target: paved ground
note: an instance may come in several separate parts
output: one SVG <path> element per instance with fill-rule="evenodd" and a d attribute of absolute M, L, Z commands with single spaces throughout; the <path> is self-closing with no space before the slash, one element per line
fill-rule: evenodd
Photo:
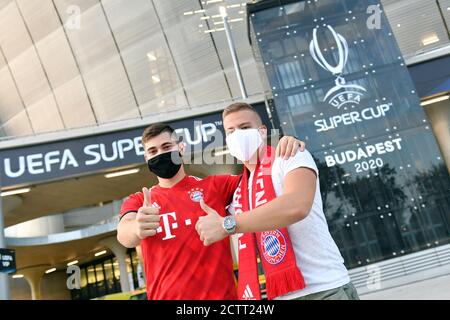
<path fill-rule="evenodd" d="M 400 286 L 366 294 L 360 295 L 361 300 L 450 300 L 450 274 L 441 276 Z"/>

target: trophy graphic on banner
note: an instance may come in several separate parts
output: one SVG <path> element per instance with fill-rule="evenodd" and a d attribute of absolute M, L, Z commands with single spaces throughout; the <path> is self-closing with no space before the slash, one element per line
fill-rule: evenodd
<path fill-rule="evenodd" d="M 364 87 L 352 84 L 347 84 L 345 79 L 342 77 L 342 73 L 348 58 L 348 45 L 346 39 L 341 35 L 335 32 L 335 31 L 330 25 L 326 25 L 331 32 L 337 45 L 338 55 L 338 63 L 335 67 L 329 64 L 323 55 L 318 43 L 317 36 L 317 31 L 319 27 L 313 28 L 313 39 L 310 43 L 310 52 L 314 60 L 318 64 L 324 69 L 332 73 L 336 78 L 334 87 L 328 91 L 323 100 L 327 102 L 331 105 L 339 109 L 346 104 L 359 104 L 361 98 L 366 90 Z"/>

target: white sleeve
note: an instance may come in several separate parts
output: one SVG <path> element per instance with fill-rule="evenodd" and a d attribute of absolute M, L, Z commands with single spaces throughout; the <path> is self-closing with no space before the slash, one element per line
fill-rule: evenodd
<path fill-rule="evenodd" d="M 233 195 L 232 202 L 228 205 L 227 210 L 230 215 L 234 215 L 235 213 L 236 204 L 235 206 L 235 200 L 236 190 Z"/>
<path fill-rule="evenodd" d="M 314 160 L 310 152 L 305 149 L 304 152 L 298 151 L 296 155 L 286 160 L 280 158 L 280 167 L 282 174 L 283 178 L 291 171 L 295 169 L 303 167 L 311 169 L 315 172 L 317 177 L 319 176 L 318 169 Z"/>

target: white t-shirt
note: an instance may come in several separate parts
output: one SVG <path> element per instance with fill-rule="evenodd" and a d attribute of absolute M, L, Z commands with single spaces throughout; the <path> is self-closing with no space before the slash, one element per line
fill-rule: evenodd
<path fill-rule="evenodd" d="M 283 185 L 284 179 L 289 172 L 295 169 L 302 167 L 310 168 L 316 172 L 316 189 L 313 204 L 308 216 L 304 219 L 287 227 L 291 241 L 293 245 L 297 264 L 303 275 L 306 285 L 305 289 L 290 293 L 276 299 L 292 299 L 311 294 L 340 287 L 350 282 L 348 271 L 344 265 L 344 261 L 336 244 L 330 234 L 323 210 L 319 181 L 318 170 L 316 165 L 310 153 L 306 150 L 303 152 L 298 152 L 295 156 L 285 160 L 279 157 L 276 158 L 272 167 L 272 181 L 276 195 L 279 196 L 283 193 Z M 253 177 L 252 172 L 249 178 L 249 194 L 251 197 L 251 181 Z M 235 205 L 233 203 L 228 209 L 233 214 Z"/>

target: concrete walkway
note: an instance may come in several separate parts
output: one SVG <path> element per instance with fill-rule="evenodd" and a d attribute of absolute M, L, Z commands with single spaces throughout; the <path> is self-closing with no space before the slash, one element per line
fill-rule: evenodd
<path fill-rule="evenodd" d="M 361 300 L 450 300 L 450 274 L 441 276 L 400 286 L 374 292 L 362 294 L 360 296 Z"/>

